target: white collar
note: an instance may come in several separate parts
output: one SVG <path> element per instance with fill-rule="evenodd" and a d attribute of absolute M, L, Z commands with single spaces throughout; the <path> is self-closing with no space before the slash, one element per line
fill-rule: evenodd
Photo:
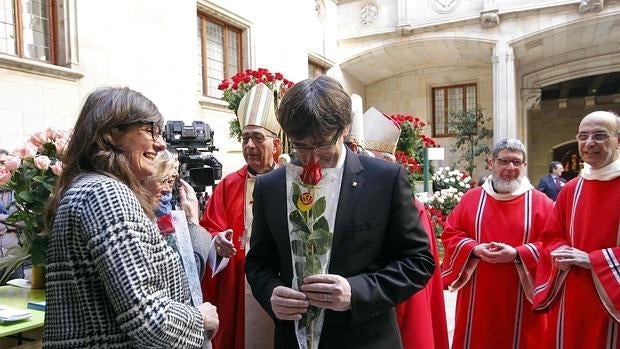
<path fill-rule="evenodd" d="M 511 200 L 517 197 L 522 195 L 528 191 L 534 188 L 527 177 L 524 177 L 519 188 L 511 193 L 497 193 L 494 189 L 492 185 L 492 175 L 489 176 L 482 186 L 482 187 L 485 192 L 496 200 L 505 201 Z"/>
<path fill-rule="evenodd" d="M 592 180 L 607 181 L 611 180 L 620 176 L 620 159 L 618 159 L 600 169 L 592 169 L 590 165 L 584 162 L 584 167 L 580 174 L 585 180 Z"/>
<path fill-rule="evenodd" d="M 343 142 L 340 154 L 336 164 L 334 168 L 337 169 L 341 169 L 343 168 L 347 152 L 346 147 Z"/>

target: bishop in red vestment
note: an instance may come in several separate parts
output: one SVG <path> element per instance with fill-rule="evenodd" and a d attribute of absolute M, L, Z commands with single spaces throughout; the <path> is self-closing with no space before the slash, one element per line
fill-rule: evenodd
<path fill-rule="evenodd" d="M 538 268 L 534 298 L 534 307 L 549 310 L 549 344 L 545 347 L 570 349 L 577 348 L 620 348 L 620 164 L 618 146 L 620 139 L 620 118 L 608 112 L 594 112 L 585 117 L 580 124 L 577 138 L 580 155 L 586 163 L 580 175 L 568 183 L 560 194 L 542 235 L 543 251 Z"/>
<path fill-rule="evenodd" d="M 445 307 L 445 303 L 440 268 L 436 268 L 426 286 L 404 302 L 396 306 L 396 313 L 404 349 L 449 349 L 449 343 Z M 414 204 L 419 211 L 420 221 L 427 232 L 432 252 L 436 265 L 440 265 L 438 248 L 433 226 L 423 205 L 417 199 Z"/>
<path fill-rule="evenodd" d="M 553 203 L 546 195 L 536 190 L 525 176 L 525 149 L 522 143 L 515 139 L 505 139 L 496 143 L 491 162 L 492 174 L 482 187 L 478 187 L 467 192 L 449 216 L 442 236 L 445 252 L 442 277 L 444 286 L 458 291 L 456 307 L 455 325 L 452 349 L 540 348 L 546 330 L 546 315 L 534 313 L 531 305 L 532 285 L 531 275 L 535 272 L 540 246 L 538 239 Z"/>
<path fill-rule="evenodd" d="M 440 268 L 436 268 L 426 286 L 408 299 L 396 306 L 396 314 L 402 342 L 404 349 L 449 349 L 449 344 L 444 299 Z M 362 117 L 354 113 L 353 124 L 349 141 L 365 148 L 375 156 L 395 163 L 394 153 L 400 136 L 400 127 L 395 121 L 372 106 Z M 413 200 L 419 215 L 420 221 L 426 232 L 429 239 L 432 254 L 436 265 L 440 266 L 439 255 L 434 230 L 424 207 L 419 201 Z M 362 138 L 356 131 L 356 125 L 361 123 L 364 130 Z"/>
<path fill-rule="evenodd" d="M 213 235 L 213 244 L 209 253 L 207 270 L 202 281 L 203 298 L 217 306 L 220 324 L 218 331 L 212 341 L 214 349 L 251 349 L 272 347 L 273 335 L 273 323 L 266 313 L 257 303 L 246 286 L 245 271 L 245 257 L 249 247 L 252 219 L 252 194 L 255 176 L 271 171 L 274 166 L 274 158 L 279 154 L 280 142 L 276 135 L 281 131 L 275 116 L 273 92 L 263 84 L 259 84 L 254 87 L 242 98 L 237 113 L 242 130 L 243 155 L 247 165 L 235 172 L 228 175 L 218 184 L 209 200 L 200 224 Z"/>

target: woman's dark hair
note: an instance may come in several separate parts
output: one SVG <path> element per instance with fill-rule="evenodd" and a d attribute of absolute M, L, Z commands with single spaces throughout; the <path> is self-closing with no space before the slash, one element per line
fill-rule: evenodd
<path fill-rule="evenodd" d="M 340 135 L 345 128 L 351 124 L 352 118 L 351 99 L 339 82 L 326 76 L 321 76 L 304 80 L 296 84 L 284 94 L 276 113 L 278 121 L 287 135 L 297 138 L 324 136 L 335 131 Z"/>
<path fill-rule="evenodd" d="M 132 169 L 126 156 L 116 143 L 116 139 L 126 131 L 129 125 L 140 123 L 155 123 L 161 128 L 163 124 L 163 118 L 155 104 L 140 93 L 125 87 L 106 87 L 95 90 L 87 96 L 74 127 L 62 159 L 64 164 L 63 172 L 56 185 L 45 214 L 46 227 L 50 227 L 60 199 L 76 178 L 87 172 L 99 173 L 116 179 L 125 184 L 134 192 L 145 212 L 149 217 L 153 216 L 150 194 L 142 185 Z"/>

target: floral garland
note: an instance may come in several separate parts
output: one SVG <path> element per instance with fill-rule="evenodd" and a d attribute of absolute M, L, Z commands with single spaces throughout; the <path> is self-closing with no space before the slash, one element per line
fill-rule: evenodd
<path fill-rule="evenodd" d="M 329 223 L 325 216 L 326 208 L 326 199 L 319 184 L 322 178 L 321 166 L 317 163 L 312 162 L 303 167 L 299 180 L 292 181 L 292 190 L 291 201 L 293 210 L 289 204 L 289 219 L 293 228 L 290 235 L 294 277 L 293 288 L 299 290 L 305 277 L 326 272 L 329 261 L 329 256 L 331 249 L 333 234 L 330 230 Z M 318 348 L 323 322 L 324 310 L 310 305 L 308 310 L 296 324 L 295 328 L 298 341 L 301 349 L 314 349 Z M 293 165 L 287 165 L 288 169 L 292 169 Z"/>

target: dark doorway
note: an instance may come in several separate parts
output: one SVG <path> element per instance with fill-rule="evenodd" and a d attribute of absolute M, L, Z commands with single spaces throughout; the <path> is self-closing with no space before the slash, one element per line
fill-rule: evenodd
<path fill-rule="evenodd" d="M 561 162 L 564 168 L 564 173 L 563 171 L 562 177 L 568 181 L 576 177 L 579 173 L 583 167 L 583 162 L 578 152 L 577 141 L 569 143 L 557 147 L 553 149 L 553 160 Z"/>

